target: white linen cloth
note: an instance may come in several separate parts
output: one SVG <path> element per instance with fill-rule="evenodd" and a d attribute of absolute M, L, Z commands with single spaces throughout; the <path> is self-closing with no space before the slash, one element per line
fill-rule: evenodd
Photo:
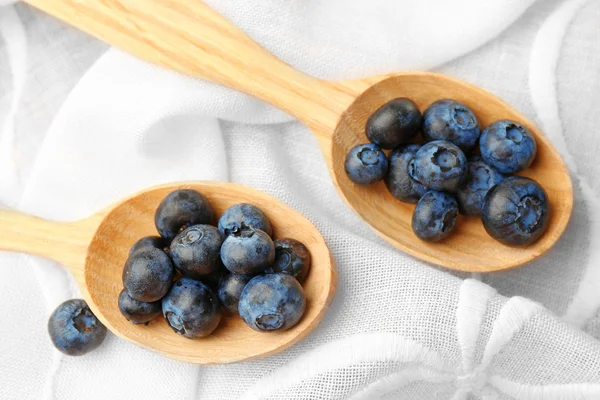
<path fill-rule="evenodd" d="M 339 290 L 323 322 L 307 339 L 280 354 L 255 361 L 219 366 L 198 366 L 167 359 L 110 335 L 99 349 L 81 358 L 67 358 L 53 349 L 46 332 L 47 316 L 60 301 L 80 295 L 67 271 L 50 261 L 18 254 L 0 252 L 0 399 L 383 399 L 600 399 L 600 187 L 599 138 L 600 108 L 600 2 L 591 0 L 399 0 L 328 0 L 254 1 L 212 0 L 207 2 L 279 57 L 302 70 L 321 78 L 344 79 L 407 69 L 436 70 L 469 81 L 499 95 L 537 123 L 561 152 L 573 175 L 576 209 L 564 237 L 548 254 L 521 268 L 485 275 L 452 273 L 416 260 L 384 243 L 337 197 L 317 145 L 308 129 L 282 112 L 241 93 L 146 64 L 21 4 L 0 7 L 0 201 L 5 205 L 48 218 L 63 220 L 80 219 L 127 195 L 154 184 L 187 179 L 232 180 L 270 193 L 306 215 L 323 233 L 339 268 Z"/>

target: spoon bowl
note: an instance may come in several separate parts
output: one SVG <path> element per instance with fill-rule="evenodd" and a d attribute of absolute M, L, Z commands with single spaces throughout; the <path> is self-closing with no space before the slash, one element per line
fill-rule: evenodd
<path fill-rule="evenodd" d="M 281 351 L 302 339 L 318 325 L 335 293 L 336 273 L 328 248 L 318 230 L 303 216 L 278 200 L 261 192 L 231 183 L 191 182 L 159 186 L 135 195 L 85 220 L 68 223 L 51 222 L 9 211 L 0 211 L 0 223 L 3 227 L 0 237 L 0 249 L 27 252 L 54 259 L 68 267 L 72 272 L 86 301 L 96 316 L 114 333 L 136 344 L 153 350 L 172 358 L 194 363 L 208 364 L 229 363 L 261 357 Z M 292 238 L 300 241 L 308 248 L 312 259 L 311 268 L 303 286 L 307 301 L 306 311 L 298 324 L 287 331 L 267 333 L 257 332 L 246 326 L 239 316 L 223 316 L 219 327 L 209 337 L 191 340 L 176 334 L 161 316 L 150 322 L 148 326 L 131 324 L 119 311 L 117 301 L 122 288 L 122 270 L 131 246 L 141 237 L 157 234 L 154 224 L 154 214 L 161 200 L 171 191 L 184 188 L 195 189 L 205 195 L 218 215 L 231 205 L 242 203 L 254 204 L 262 209 L 270 221 L 276 238 Z"/>
<path fill-rule="evenodd" d="M 148 2 L 133 0 L 98 1 L 58 0 L 25 0 L 30 4 L 145 60 L 180 72 L 216 82 L 247 93 L 281 108 L 305 123 L 315 134 L 336 186 L 344 199 L 375 231 L 396 247 L 423 260 L 458 270 L 483 272 L 500 270 L 520 265 L 544 253 L 559 239 L 570 218 L 573 202 L 572 185 L 568 171 L 558 153 L 538 129 L 522 115 L 498 98 L 474 86 L 446 76 L 422 72 L 409 72 L 342 82 L 323 81 L 307 75 L 278 59 L 201 1 L 197 0 L 159 0 Z M 365 125 L 368 116 L 384 103 L 397 97 L 409 97 L 423 110 L 436 99 L 449 98 L 463 102 L 474 111 L 482 127 L 496 120 L 506 118 L 523 124 L 535 135 L 538 145 L 538 156 L 532 167 L 522 173 L 539 182 L 548 192 L 552 214 L 548 230 L 536 243 L 524 248 L 513 248 L 500 244 L 487 235 L 479 219 L 461 217 L 455 233 L 444 242 L 432 244 L 418 240 L 411 230 L 411 217 L 414 205 L 400 203 L 389 194 L 382 183 L 367 187 L 358 186 L 349 181 L 344 172 L 344 158 L 350 148 L 357 144 L 366 142 Z"/>
<path fill-rule="evenodd" d="M 404 73 L 384 77 L 359 95 L 342 116 L 334 130 L 331 149 L 332 171 L 340 191 L 350 206 L 385 239 L 404 251 L 429 262 L 457 270 L 477 272 L 489 272 L 521 265 L 532 260 L 546 251 L 558 240 L 568 223 L 572 208 L 572 185 L 568 171 L 558 153 L 536 126 L 502 100 L 479 88 L 443 75 L 428 73 Z M 482 128 L 500 119 L 510 119 L 527 127 L 536 138 L 538 149 L 537 157 L 531 167 L 519 174 L 537 180 L 547 192 L 551 210 L 550 220 L 547 231 L 538 241 L 527 247 L 509 247 L 495 240 L 487 234 L 479 217 L 460 216 L 454 233 L 442 242 L 432 243 L 419 240 L 411 229 L 411 220 L 415 205 L 401 202 L 393 197 L 382 182 L 366 186 L 357 185 L 348 178 L 344 170 L 344 160 L 350 149 L 358 144 L 368 142 L 364 130 L 367 118 L 386 102 L 399 97 L 409 97 L 417 104 L 422 112 L 434 101 L 447 98 L 455 99 L 469 107 L 476 115 Z"/>

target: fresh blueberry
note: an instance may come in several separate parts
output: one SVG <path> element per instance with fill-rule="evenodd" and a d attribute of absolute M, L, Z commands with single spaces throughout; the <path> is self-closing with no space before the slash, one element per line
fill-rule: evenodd
<path fill-rule="evenodd" d="M 464 154 L 459 147 L 450 142 L 438 140 L 427 143 L 418 150 L 414 158 L 414 174 L 419 182 L 431 190 L 455 192 L 463 181 L 467 173 L 467 160 Z"/>
<path fill-rule="evenodd" d="M 223 308 L 231 314 L 238 314 L 238 305 L 241 293 L 246 285 L 252 277 L 247 275 L 233 274 L 228 274 L 223 277 L 219 285 L 218 294 L 219 299 Z"/>
<path fill-rule="evenodd" d="M 392 149 L 402 144 L 410 142 L 418 133 L 421 128 L 423 118 L 416 104 L 411 100 L 407 98 L 398 98 L 388 102 L 375 111 L 368 119 L 366 125 L 366 134 L 369 140 L 373 143 L 384 149 Z"/>
<path fill-rule="evenodd" d="M 179 233 L 172 242 L 170 248 L 170 255 L 176 269 L 180 271 L 183 275 L 197 279 L 207 276 L 218 270 L 220 266 L 220 250 L 223 240 L 220 232 L 216 227 L 209 225 L 193 225 Z"/>
<path fill-rule="evenodd" d="M 489 189 L 503 180 L 505 178 L 497 170 L 478 158 L 474 157 L 467 165 L 467 175 L 465 180 L 458 190 L 456 195 L 459 206 L 460 212 L 466 215 L 481 215 L 484 199 Z"/>
<path fill-rule="evenodd" d="M 268 273 L 285 273 L 294 276 L 300 283 L 304 280 L 308 273 L 311 262 L 311 255 L 307 248 L 300 242 L 294 239 L 278 239 L 274 241 L 275 249 L 275 260 L 272 266 L 268 267 L 265 272 Z"/>
<path fill-rule="evenodd" d="M 544 190 L 537 182 L 525 177 L 509 177 L 492 188 L 486 195 L 482 211 L 482 221 L 487 232 L 495 239 L 505 244 L 515 246 L 525 245 L 535 242 L 544 232 L 548 226 L 550 211 L 547 196 Z"/>
<path fill-rule="evenodd" d="M 270 237 L 264 232 L 257 229 L 249 228 L 230 234 L 221 247 L 221 259 L 226 268 L 233 273 L 254 275 L 264 272 L 266 268 L 273 263 L 275 256 L 275 251 L 274 244 Z"/>
<path fill-rule="evenodd" d="M 229 272 L 224 266 L 219 257 L 219 265 L 217 270 L 207 276 L 202 277 L 202 281 L 206 284 L 217 294 L 219 287 L 221 279 L 225 277 Z"/>
<path fill-rule="evenodd" d="M 414 168 L 414 157 L 421 146 L 416 144 L 408 144 L 410 145 L 400 146 L 391 153 L 389 159 L 389 170 L 385 180 L 386 186 L 391 194 L 396 198 L 401 201 L 409 203 L 416 203 L 423 194 L 427 191 L 426 187 L 416 180 Z"/>
<path fill-rule="evenodd" d="M 163 250 L 168 249 L 169 245 L 169 241 L 161 237 L 157 236 L 147 236 L 137 241 L 131 248 L 129 254 L 130 256 L 134 252 L 142 248 L 149 247 L 154 247 Z"/>
<path fill-rule="evenodd" d="M 512 121 L 506 120 L 501 120 L 493 123 L 484 130 L 481 136 L 480 143 L 480 149 L 483 160 L 490 165 L 494 167 L 502 173 L 508 174 L 515 173 L 529 167 L 536 156 L 537 148 L 535 140 L 531 133 L 522 125 Z"/>
<path fill-rule="evenodd" d="M 126 319 L 136 324 L 144 324 L 155 318 L 161 314 L 161 301 L 151 302 L 144 302 L 133 299 L 128 294 L 126 289 L 123 289 L 118 298 L 118 303 L 119 309 Z"/>
<path fill-rule="evenodd" d="M 162 311 L 165 318 L 170 327 L 177 333 L 187 338 L 198 338 L 210 335 L 217 327 L 221 319 L 219 302 L 215 294 L 208 286 L 201 282 L 187 278 L 182 278 L 175 282 L 169 292 L 162 301 Z"/>
<path fill-rule="evenodd" d="M 123 284 L 130 296 L 135 300 L 147 302 L 153 302 L 161 299 L 169 290 L 171 286 L 174 274 L 174 269 L 170 259 L 163 251 L 153 247 L 146 247 L 135 252 L 127 259 L 122 276 Z"/>
<path fill-rule="evenodd" d="M 255 276 L 245 287 L 240 297 L 239 306 L 239 313 L 246 324 L 253 329 L 259 331 L 269 331 L 286 330 L 297 324 L 304 312 L 306 305 L 305 296 L 302 287 L 292 275 L 280 273 Z"/>
<path fill-rule="evenodd" d="M 450 235 L 454 228 L 458 214 L 458 205 L 454 197 L 444 192 L 428 191 L 418 202 L 413 214 L 412 221 L 412 228 L 417 237 L 425 241 L 436 242 L 444 239 Z"/>
<path fill-rule="evenodd" d="M 155 224 L 157 229 L 161 236 L 171 241 L 181 230 L 193 225 L 204 224 L 209 224 L 213 221 L 214 214 L 213 210 L 207 199 L 197 191 L 189 189 L 180 189 L 172 192 L 164 198 L 157 209 L 155 216 Z"/>
<path fill-rule="evenodd" d="M 92 312 L 85 301 L 81 299 L 72 299 L 64 302 L 57 307 L 51 315 L 48 321 L 48 331 L 51 339 L 55 347 L 60 351 L 68 355 L 75 356 L 83 355 L 97 348 L 103 341 L 106 335 L 107 331 L 106 327 L 102 324 Z"/>
<path fill-rule="evenodd" d="M 218 222 L 218 226 L 219 230 L 225 239 L 231 232 L 246 228 L 253 228 L 262 230 L 270 236 L 272 236 L 272 229 L 269 220 L 259 208 L 250 204 L 243 203 L 234 205 L 226 209 L 221 216 Z"/>
<path fill-rule="evenodd" d="M 376 144 L 361 144 L 351 149 L 345 160 L 345 171 L 349 178 L 356 184 L 365 185 L 371 184 L 383 179 L 387 172 L 388 168 L 388 162 L 385 153 Z"/>
<path fill-rule="evenodd" d="M 438 140 L 444 140 L 449 141 L 461 148 L 465 152 L 469 152 L 475 147 L 479 138 L 481 131 L 477 120 L 473 112 L 465 105 L 454 100 L 445 99 L 436 101 L 428 107 L 424 113 L 424 117 L 423 136 L 427 142 Z"/>

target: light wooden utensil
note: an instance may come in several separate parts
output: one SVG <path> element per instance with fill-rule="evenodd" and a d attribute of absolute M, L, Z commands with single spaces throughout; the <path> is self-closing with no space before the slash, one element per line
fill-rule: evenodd
<path fill-rule="evenodd" d="M 141 346 L 149 348 L 169 357 L 189 362 L 206 364 L 227 363 L 257 358 L 283 350 L 302 339 L 320 322 L 335 292 L 336 280 L 335 268 L 324 240 L 318 231 L 305 217 L 271 196 L 249 188 L 229 183 L 191 182 L 159 186 L 130 197 L 84 220 L 75 222 L 53 222 L 11 211 L 0 211 L 0 250 L 30 253 L 52 259 L 65 265 L 71 271 L 91 309 L 112 332 Z M 154 224 L 154 213 L 161 200 L 170 192 L 182 188 L 196 189 L 207 197 L 218 216 L 230 205 L 245 202 L 261 207 L 272 224 L 275 237 L 298 239 L 309 249 L 312 259 L 311 268 L 303 286 L 307 300 L 307 307 L 301 322 L 286 332 L 260 333 L 248 328 L 239 317 L 224 317 L 216 331 L 208 337 L 194 340 L 187 339 L 173 332 L 161 316 L 150 322 L 149 326 L 135 325 L 125 319 L 117 307 L 118 296 L 122 289 L 122 272 L 130 247 L 141 237 L 157 234 Z"/>
<path fill-rule="evenodd" d="M 422 72 L 400 73 L 342 82 L 327 82 L 305 75 L 275 57 L 202 2 L 197 0 L 25 0 L 30 4 L 143 59 L 181 72 L 210 80 L 253 95 L 288 112 L 310 127 L 318 140 L 335 185 L 348 204 L 381 236 L 400 249 L 426 261 L 458 270 L 484 272 L 505 269 L 526 263 L 548 250 L 561 236 L 570 218 L 573 201 L 572 185 L 568 171 L 556 150 L 536 127 L 521 114 L 500 99 L 475 86 L 442 75 Z M 539 182 L 547 191 L 551 205 L 551 217 L 548 230 L 536 243 L 524 248 L 507 247 L 489 237 L 478 218 L 461 218 L 453 235 L 441 243 L 431 244 L 419 240 L 411 231 L 411 216 L 415 206 L 398 202 L 387 191 L 382 183 L 367 187 L 356 186 L 344 173 L 344 160 L 348 150 L 357 144 L 367 142 L 364 130 L 366 120 L 379 106 L 396 97 L 410 97 L 423 110 L 434 101 L 443 98 L 452 98 L 464 103 L 474 111 L 483 127 L 498 119 L 511 119 L 523 124 L 535 135 L 538 145 L 538 156 L 532 167 L 522 174 Z"/>

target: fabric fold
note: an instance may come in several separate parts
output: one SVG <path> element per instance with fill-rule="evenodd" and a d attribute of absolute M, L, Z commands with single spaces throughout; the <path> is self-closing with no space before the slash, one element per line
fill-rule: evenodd
<path fill-rule="evenodd" d="M 581 284 L 577 262 L 585 257 L 588 244 L 576 240 L 586 227 L 578 214 L 569 240 L 558 247 L 559 261 L 546 257 L 529 269 L 483 276 L 484 284 L 426 264 L 398 251 L 378 237 L 337 196 L 316 141 L 307 128 L 280 110 L 232 89 L 158 68 L 111 48 L 84 74 L 68 96 L 45 133 L 23 192 L 8 191 L 0 196 L 24 212 L 59 220 L 81 219 L 126 196 L 152 185 L 181 180 L 229 180 L 251 186 L 277 197 L 308 217 L 323 234 L 339 269 L 338 292 L 323 322 L 310 336 L 288 350 L 267 358 L 230 365 L 198 366 L 171 360 L 110 335 L 101 348 L 81 359 L 58 356 L 44 332 L 49 311 L 65 298 L 80 295 L 65 269 L 47 260 L 7 253 L 0 254 L 0 296 L 8 307 L 0 316 L 0 398 L 97 399 L 135 397 L 170 399 L 247 399 L 440 398 L 569 398 L 596 398 L 600 382 L 600 343 L 522 296 L 529 296 L 555 312 L 559 307 L 549 299 L 553 290 L 565 309 L 563 284 L 574 292 Z M 213 7 L 283 60 L 308 73 L 323 79 L 349 79 L 386 71 L 436 68 L 490 88 L 497 88 L 513 105 L 534 117 L 527 86 L 528 61 L 516 62 L 529 52 L 534 34 L 556 3 L 513 0 L 401 1 L 262 1 L 208 0 Z M 29 65 L 23 100 L 35 104 L 35 92 L 60 90 L 62 82 L 35 82 L 41 68 L 60 68 L 66 57 L 94 40 L 89 38 L 48 49 L 43 65 Z M 6 46 L 0 42 L 0 115 L 15 93 L 8 89 Z M 27 145 L 18 141 L 25 118 L 36 118 L 33 112 L 16 118 L 16 147 L 22 151 Z M 49 17 L 23 20 L 25 30 L 50 24 Z M 545 271 L 553 271 L 559 279 L 538 278 Z M 24 377 L 41 389 L 23 387 Z M 16 321 L 27 330 L 22 336 L 14 327 Z M 573 242 L 582 256 L 567 251 Z M 51 107 L 47 97 L 38 107 Z M 565 134 L 577 134 L 565 126 Z"/>

